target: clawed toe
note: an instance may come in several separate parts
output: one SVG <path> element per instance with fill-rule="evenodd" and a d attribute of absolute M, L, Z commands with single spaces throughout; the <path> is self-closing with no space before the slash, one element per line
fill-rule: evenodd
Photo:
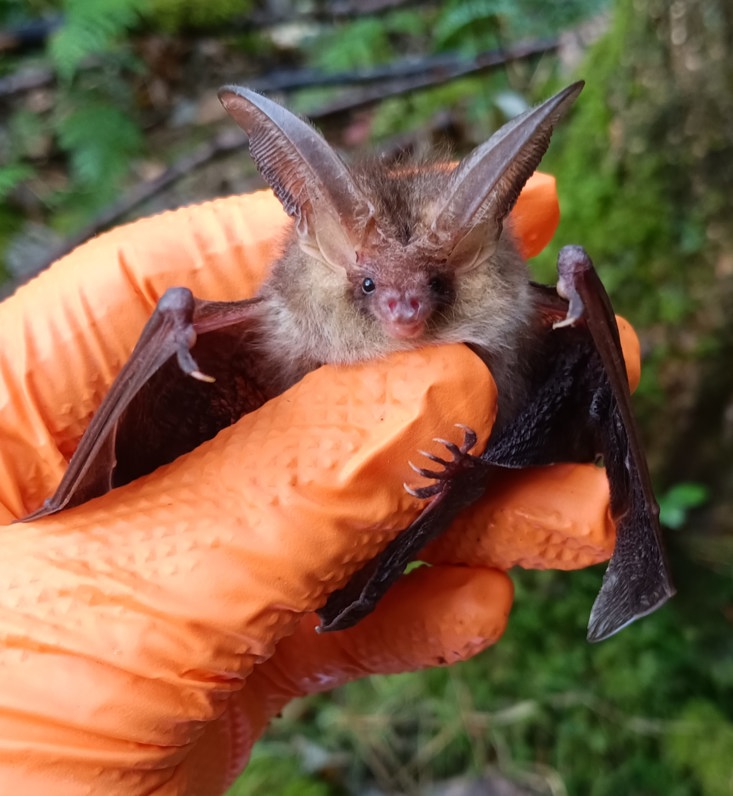
<path fill-rule="evenodd" d="M 411 495 L 420 499 L 426 499 L 440 494 L 444 489 L 447 482 L 459 469 L 474 458 L 470 454 L 471 449 L 477 444 L 477 434 L 469 427 L 462 424 L 455 425 L 464 431 L 464 439 L 460 446 L 448 440 L 441 438 L 434 438 L 434 441 L 440 444 L 447 450 L 451 457 L 450 459 L 445 459 L 424 450 L 417 451 L 423 456 L 443 468 L 439 470 L 433 470 L 416 465 L 411 461 L 407 463 L 420 476 L 434 481 L 434 483 L 423 487 L 414 487 L 404 484 L 405 490 Z"/>

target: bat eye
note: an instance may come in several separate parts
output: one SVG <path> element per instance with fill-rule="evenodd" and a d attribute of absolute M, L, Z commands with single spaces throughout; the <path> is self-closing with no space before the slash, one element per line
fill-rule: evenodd
<path fill-rule="evenodd" d="M 435 276 L 430 279 L 429 285 L 430 289 L 433 293 L 440 294 L 447 292 L 448 286 L 446 281 L 443 277 L 439 276 Z"/>
<path fill-rule="evenodd" d="M 366 277 L 362 282 L 362 289 L 365 294 L 373 293 L 376 289 L 376 284 L 372 278 Z"/>

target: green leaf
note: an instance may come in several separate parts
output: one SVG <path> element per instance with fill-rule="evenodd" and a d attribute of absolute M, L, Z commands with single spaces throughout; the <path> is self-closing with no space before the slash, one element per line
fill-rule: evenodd
<path fill-rule="evenodd" d="M 458 46 L 462 49 L 485 49 L 496 44 L 495 38 L 501 29 L 502 18 L 512 13 L 512 4 L 504 0 L 461 0 L 447 6 L 436 22 L 433 32 L 434 43 L 441 49 Z"/>
<path fill-rule="evenodd" d="M 704 504 L 709 499 L 709 491 L 703 484 L 682 482 L 674 486 L 659 498 L 660 510 L 660 520 L 662 524 L 671 529 L 678 529 L 684 525 L 690 510 Z"/>
<path fill-rule="evenodd" d="M 51 38 L 49 52 L 58 74 L 63 80 L 68 81 L 73 78 L 81 63 L 90 56 L 105 52 L 131 28 L 137 23 L 142 0 L 64 0 L 64 24 Z"/>
<path fill-rule="evenodd" d="M 127 171 L 130 159 L 141 151 L 142 137 L 139 129 L 131 118 L 116 106 L 97 101 L 93 101 L 76 108 L 59 118 L 58 131 L 60 145 L 70 154 L 73 173 L 78 181 L 87 185 L 95 185 L 104 182 L 114 183 L 119 176 Z"/>
<path fill-rule="evenodd" d="M 20 163 L 16 163 L 0 168 L 0 200 L 5 199 L 19 183 L 35 175 L 35 170 L 29 165 Z"/>
<path fill-rule="evenodd" d="M 392 57 L 392 52 L 385 27 L 379 19 L 365 18 L 353 22 L 347 26 L 335 29 L 330 34 L 314 39 L 309 45 L 314 65 L 327 71 L 344 71 L 372 66 L 386 61 Z"/>

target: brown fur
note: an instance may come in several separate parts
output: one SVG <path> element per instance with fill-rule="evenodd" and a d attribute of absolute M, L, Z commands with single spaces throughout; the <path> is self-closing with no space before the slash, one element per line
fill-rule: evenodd
<path fill-rule="evenodd" d="M 516 341 L 528 335 L 532 310 L 526 265 L 518 252 L 509 229 L 504 231 L 494 251 L 465 272 L 452 267 L 441 244 L 428 245 L 424 239 L 431 221 L 430 202 L 446 190 L 451 171 L 422 164 L 419 169 L 387 170 L 376 160 L 353 170 L 355 180 L 374 206 L 379 230 L 364 242 L 356 270 L 338 270 L 302 251 L 295 233 L 261 293 L 265 300 L 268 349 L 275 351 L 285 388 L 322 363 L 349 363 L 381 357 L 393 351 L 452 342 L 472 343 L 484 350 L 502 392 L 508 397 L 510 378 L 519 384 L 521 348 Z M 374 277 L 382 290 L 385 285 L 414 285 L 428 303 L 428 318 L 423 337 L 403 341 L 389 336 L 376 316 L 354 295 L 365 273 Z M 447 295 L 440 300 L 428 289 L 429 279 L 437 274 L 446 281 Z M 282 352 L 292 352 L 292 356 L 282 366 Z"/>

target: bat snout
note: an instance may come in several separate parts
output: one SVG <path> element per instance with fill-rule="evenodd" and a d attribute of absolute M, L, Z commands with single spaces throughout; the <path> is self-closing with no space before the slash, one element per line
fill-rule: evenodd
<path fill-rule="evenodd" d="M 382 306 L 381 319 L 386 332 L 391 337 L 399 339 L 412 339 L 420 337 L 424 333 L 426 314 L 425 302 L 415 295 L 393 295 L 385 299 Z"/>

